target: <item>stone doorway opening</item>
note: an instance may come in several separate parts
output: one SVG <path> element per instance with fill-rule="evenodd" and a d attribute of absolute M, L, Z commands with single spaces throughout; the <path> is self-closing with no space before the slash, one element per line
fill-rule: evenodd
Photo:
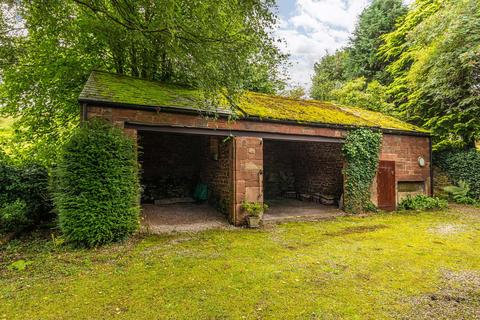
<path fill-rule="evenodd" d="M 190 230 L 199 230 L 217 226 L 228 225 L 232 204 L 232 149 L 231 142 L 226 137 L 138 130 L 138 137 L 140 170 L 141 174 L 143 225 L 149 230 L 155 232 Z"/>
<path fill-rule="evenodd" d="M 294 141 L 264 140 L 264 200 L 270 208 L 264 216 L 264 221 L 291 220 L 298 218 L 325 218 L 342 214 L 338 207 L 343 190 L 343 177 L 342 170 L 344 161 L 341 149 L 342 144 L 335 142 L 316 142 Z"/>

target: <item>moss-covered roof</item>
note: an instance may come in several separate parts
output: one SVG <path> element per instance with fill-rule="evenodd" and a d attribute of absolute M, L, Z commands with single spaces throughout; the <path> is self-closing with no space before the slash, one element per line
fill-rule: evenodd
<path fill-rule="evenodd" d="M 236 112 L 240 118 L 257 118 L 267 120 L 284 120 L 302 123 L 313 123 L 349 126 L 366 126 L 397 130 L 419 132 L 425 132 L 424 130 L 415 126 L 401 121 L 395 118 L 376 112 L 353 107 L 347 107 L 328 102 L 309 100 L 294 99 L 251 92 L 247 92 L 240 100 Z M 199 91 L 191 88 L 140 79 L 98 71 L 94 71 L 90 76 L 79 98 L 80 101 L 97 102 L 102 102 L 111 104 L 140 106 L 169 107 L 182 110 L 202 110 L 201 95 Z M 217 108 L 217 112 L 226 114 L 233 113 L 224 105 Z"/>

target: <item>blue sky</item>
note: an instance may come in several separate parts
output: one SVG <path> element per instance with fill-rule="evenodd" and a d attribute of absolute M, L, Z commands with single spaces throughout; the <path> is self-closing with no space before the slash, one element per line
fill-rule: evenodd
<path fill-rule="evenodd" d="M 276 36 L 284 40 L 281 50 L 289 54 L 292 65 L 289 69 L 290 85 L 300 85 L 308 89 L 311 84 L 311 77 L 313 73 L 313 64 L 328 52 L 331 53 L 347 44 L 361 11 L 369 4 L 372 0 L 277 0 L 279 18 L 280 22 L 275 32 Z M 410 0 L 404 2 L 412 2 Z"/>

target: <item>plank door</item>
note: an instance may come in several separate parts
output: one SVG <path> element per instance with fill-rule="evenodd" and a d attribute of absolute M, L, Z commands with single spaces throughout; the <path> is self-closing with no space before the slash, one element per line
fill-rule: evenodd
<path fill-rule="evenodd" d="M 395 184 L 395 161 L 380 161 L 379 164 L 377 178 L 377 186 L 378 204 L 378 208 L 387 211 L 392 211 L 396 209 Z"/>

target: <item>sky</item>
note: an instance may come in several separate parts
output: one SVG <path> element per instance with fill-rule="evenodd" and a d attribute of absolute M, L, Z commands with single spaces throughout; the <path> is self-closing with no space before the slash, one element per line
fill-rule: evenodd
<path fill-rule="evenodd" d="M 332 53 L 348 44 L 349 38 L 354 29 L 360 13 L 372 0 L 277 0 L 279 20 L 278 28 L 275 32 L 276 36 L 284 40 L 281 48 L 282 52 L 289 53 L 291 65 L 288 69 L 290 78 L 289 86 L 299 85 L 310 89 L 314 63 L 327 53 Z M 406 4 L 412 1 L 407 0 Z"/>

